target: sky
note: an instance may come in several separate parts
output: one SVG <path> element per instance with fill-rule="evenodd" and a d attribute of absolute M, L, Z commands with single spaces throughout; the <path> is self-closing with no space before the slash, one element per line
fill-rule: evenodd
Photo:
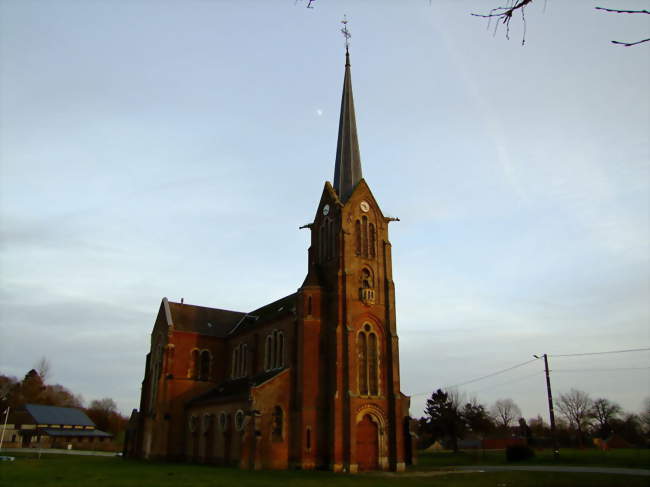
<path fill-rule="evenodd" d="M 461 0 L 355 1 L 316 0 L 308 10 L 304 1 L 130 0 L 0 0 L 0 373 L 20 378 L 44 356 L 51 362 L 51 380 L 90 400 L 111 396 L 124 414 L 137 407 L 151 331 L 161 298 L 246 312 L 297 290 L 306 275 L 309 232 L 297 228 L 313 220 L 324 182 L 332 179 L 344 65 L 343 14 L 349 19 L 352 76 L 363 173 L 384 213 L 401 219 L 390 225 L 400 343 L 402 392 L 413 395 L 411 415 L 420 417 L 427 396 L 438 387 L 452 387 L 489 405 L 501 398 L 512 398 L 527 417 L 548 416 L 543 363 L 532 356 L 548 353 L 554 396 L 575 388 L 619 402 L 627 411 L 639 411 L 650 392 L 650 355 L 648 351 L 562 357 L 558 355 L 650 348 L 650 98 L 650 46 L 620 47 L 609 42 L 645 39 L 650 27 L 648 16 L 606 14 L 593 6 L 648 8 L 648 1 L 537 0 L 526 11 L 525 46 L 521 19 L 513 18 L 509 38 L 470 12 L 484 13 L 498 2 Z M 486 379 L 476 379 L 519 364 L 524 365 Z"/>

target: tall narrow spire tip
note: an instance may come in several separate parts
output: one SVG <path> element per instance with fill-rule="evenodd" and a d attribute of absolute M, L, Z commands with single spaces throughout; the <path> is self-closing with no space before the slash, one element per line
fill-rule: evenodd
<path fill-rule="evenodd" d="M 362 173 L 353 97 L 349 56 L 349 50 L 346 42 L 346 59 L 338 134 L 334 179 L 334 188 L 342 202 L 345 203 L 362 177 Z"/>

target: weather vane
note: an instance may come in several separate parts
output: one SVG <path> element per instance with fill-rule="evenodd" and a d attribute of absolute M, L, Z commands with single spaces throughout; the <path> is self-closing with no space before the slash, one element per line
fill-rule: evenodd
<path fill-rule="evenodd" d="M 341 28 L 341 32 L 343 35 L 345 39 L 345 43 L 346 51 L 348 50 L 349 46 L 349 40 L 351 37 L 351 35 L 347 27 L 348 22 L 347 17 L 348 16 L 344 15 L 344 19 L 340 22 L 343 24 L 343 28 Z"/>

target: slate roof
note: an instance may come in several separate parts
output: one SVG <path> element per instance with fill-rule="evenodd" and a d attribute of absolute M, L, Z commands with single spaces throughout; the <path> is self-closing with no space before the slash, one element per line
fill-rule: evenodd
<path fill-rule="evenodd" d="M 173 326 L 175 330 L 192 332 L 222 338 L 232 334 L 245 332 L 261 324 L 275 320 L 287 314 L 295 312 L 296 304 L 296 292 L 248 313 L 219 309 L 168 301 L 169 309 Z"/>
<path fill-rule="evenodd" d="M 206 335 L 218 337 L 225 337 L 232 329 L 246 314 L 246 313 L 179 303 L 169 301 L 169 307 L 172 319 L 175 330 L 195 332 Z"/>
<path fill-rule="evenodd" d="M 45 434 L 49 436 L 62 437 L 102 437 L 109 438 L 114 436 L 110 434 L 97 429 L 89 430 L 63 429 L 55 428 L 42 428 L 38 430 L 42 433 L 40 434 Z"/>
<path fill-rule="evenodd" d="M 249 313 L 231 330 L 231 334 L 244 332 L 261 325 L 278 319 L 287 314 L 294 313 L 296 308 L 296 299 L 297 293 L 293 293 L 255 310 Z"/>
<path fill-rule="evenodd" d="M 204 403 L 216 403 L 229 402 L 237 400 L 248 399 L 251 387 L 257 386 L 279 374 L 286 369 L 282 368 L 264 372 L 255 376 L 229 380 L 225 381 L 218 386 L 196 397 L 187 403 L 190 405 Z"/>
<path fill-rule="evenodd" d="M 54 424 L 61 425 L 84 426 L 95 426 L 88 416 L 81 410 L 74 408 L 52 406 L 32 404 L 26 404 L 25 408 L 37 424 Z"/>

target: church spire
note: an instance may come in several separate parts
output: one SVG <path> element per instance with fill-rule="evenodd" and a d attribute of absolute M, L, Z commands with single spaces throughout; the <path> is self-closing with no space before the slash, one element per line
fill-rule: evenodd
<path fill-rule="evenodd" d="M 355 187 L 362 177 L 362 173 L 353 99 L 350 69 L 349 51 L 346 44 L 346 57 L 345 72 L 341 105 L 335 167 L 334 180 L 334 187 L 341 201 L 345 203 Z"/>

